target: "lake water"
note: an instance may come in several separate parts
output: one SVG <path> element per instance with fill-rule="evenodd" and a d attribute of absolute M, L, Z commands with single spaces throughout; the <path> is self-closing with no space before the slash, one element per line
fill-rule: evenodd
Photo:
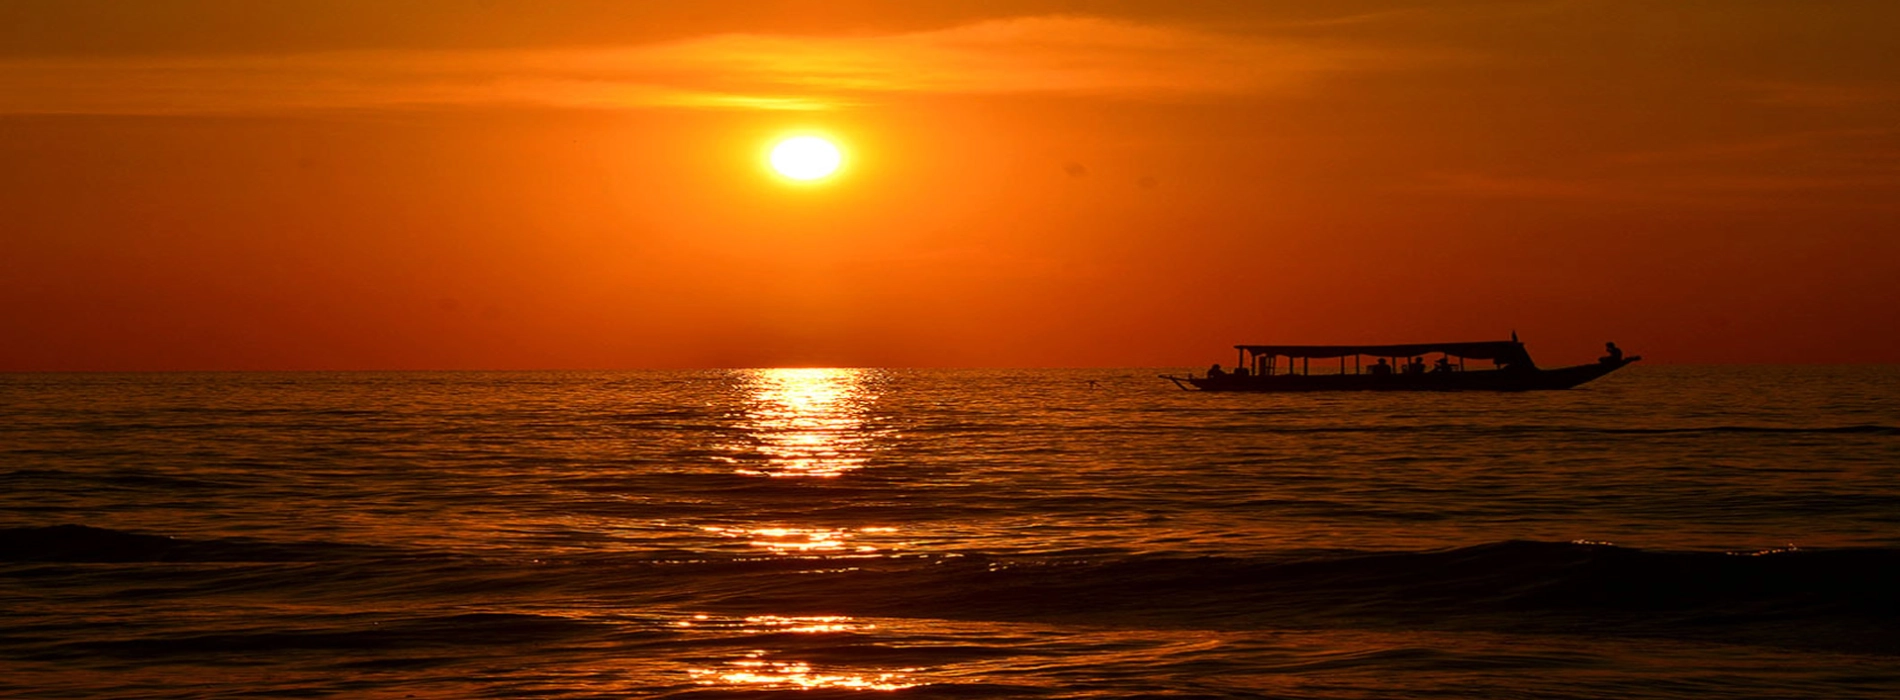
<path fill-rule="evenodd" d="M 1637 367 L 1572 391 L 1517 394 L 1208 394 L 1178 391 L 1150 370 L 746 370 L 681 372 L 0 374 L 0 695 L 31 697 L 1033 697 L 1037 698 L 1744 697 L 1900 697 L 1900 367 Z"/>

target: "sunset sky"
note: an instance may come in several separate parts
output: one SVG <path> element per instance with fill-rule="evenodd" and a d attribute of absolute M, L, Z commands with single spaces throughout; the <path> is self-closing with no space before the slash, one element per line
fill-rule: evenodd
<path fill-rule="evenodd" d="M 687 368 L 771 366 L 1179 366 L 1231 360 L 1233 343 L 1362 343 L 1500 339 L 1515 330 L 1544 365 L 1593 359 L 1607 339 L 1660 363 L 1900 361 L 1900 2 L 776 2 L 772 3 L 464 0 L 9 0 L 0 6 L 0 370 Z M 766 152 L 791 134 L 826 135 L 845 155 L 837 174 L 804 184 L 771 173 Z"/>

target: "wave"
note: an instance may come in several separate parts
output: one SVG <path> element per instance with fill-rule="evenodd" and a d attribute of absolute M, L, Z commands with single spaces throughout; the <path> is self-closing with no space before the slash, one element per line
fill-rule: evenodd
<path fill-rule="evenodd" d="M 1464 431 L 1482 434 L 1512 435 L 1519 434 L 1661 435 L 1674 434 L 1791 434 L 1900 436 L 1900 427 L 1874 424 L 1811 427 L 1730 425 L 1667 427 L 1606 427 L 1563 425 L 1480 425 L 1451 423 L 1402 426 L 1370 425 L 1266 426 L 1237 423 L 1229 425 L 1205 427 L 1213 432 L 1242 432 L 1258 434 L 1392 433 L 1396 431 L 1423 432 L 1445 431 Z"/>
<path fill-rule="evenodd" d="M 1018 560 L 975 558 L 952 569 L 983 568 L 964 583 L 986 587 L 1055 588 L 1086 596 L 1090 606 L 1119 599 L 1149 605 L 1157 601 L 1202 599 L 1231 592 L 1255 603 L 1271 604 L 1276 596 L 1307 605 L 1327 597 L 1358 605 L 1372 601 L 1459 602 L 1466 607 L 1639 609 L 1717 605 L 1737 601 L 1782 598 L 1841 608 L 1892 609 L 1900 600 L 1900 549 L 1775 550 L 1744 553 L 1649 551 L 1605 544 L 1508 541 L 1455 549 L 1419 552 L 1327 552 L 1256 558 L 1142 556 L 1107 560 Z"/>
<path fill-rule="evenodd" d="M 862 601 L 871 607 L 983 610 L 1014 616 L 1018 613 L 1158 611 L 1190 615 L 1199 609 L 1224 615 L 1455 608 L 1466 612 L 1712 610 L 1750 606 L 1760 610 L 1900 617 L 1900 548 L 1788 549 L 1733 553 L 1641 550 L 1602 543 L 1513 540 L 1445 550 L 1382 552 L 1343 550 L 1303 550 L 1244 556 L 1129 555 L 1103 550 L 1055 555 L 994 555 L 979 553 L 915 556 L 757 556 L 683 550 L 528 556 L 538 564 L 595 571 L 617 583 L 636 570 L 647 570 L 654 583 L 715 591 L 762 603 Z M 508 564 L 491 551 L 477 555 L 328 542 L 275 542 L 243 538 L 189 539 L 67 524 L 45 527 L 0 529 L 0 562 L 128 563 L 161 562 L 330 563 L 355 567 L 371 557 L 393 575 L 448 566 L 464 576 L 502 582 Z"/>
<path fill-rule="evenodd" d="M 193 540 L 74 525 L 0 530 L 0 562 L 287 562 L 297 566 L 278 575 L 246 573 L 235 581 L 208 574 L 176 595 L 214 594 L 231 590 L 281 589 L 304 598 L 342 600 L 459 600 L 516 595 L 623 600 L 642 608 L 661 599 L 672 609 L 748 615 L 824 615 L 1236 629 L 1356 625 L 1704 636 L 1900 655 L 1900 548 L 1794 549 L 1731 553 L 1644 550 L 1597 543 L 1507 541 L 1446 550 L 1383 552 L 1308 549 L 1248 556 L 1127 555 L 1104 551 L 1057 556 L 962 554 L 915 556 L 748 556 L 685 551 L 553 555 L 524 560 L 323 542 L 280 543 L 238 539 Z M 133 567 L 109 582 L 87 579 L 104 596 L 126 595 L 142 576 Z"/>
<path fill-rule="evenodd" d="M 782 563 L 760 570 L 777 581 L 727 589 L 721 603 L 743 609 L 905 616 L 1233 628 L 1339 625 L 1344 622 L 1415 627 L 1533 628 L 1616 633 L 1762 635 L 1784 642 L 1900 653 L 1900 549 L 1793 550 L 1744 553 L 1647 551 L 1600 544 L 1509 541 L 1448 550 L 1420 552 L 1317 552 L 1258 558 L 1140 556 L 1115 559 L 1022 559 L 959 557 L 909 567 L 866 562 L 828 576 L 786 577 Z"/>
<path fill-rule="evenodd" d="M 1775 434 L 1863 434 L 1900 436 L 1900 427 L 1868 424 L 1863 425 L 1813 427 L 1757 426 L 1724 426 L 1661 428 L 1597 428 L 1588 431 L 1610 434 L 1661 434 L 1684 433 L 1752 433 Z"/>
<path fill-rule="evenodd" d="M 404 658 L 375 660 L 400 664 L 429 663 L 429 659 L 412 656 L 420 650 L 521 643 L 545 644 L 591 632 L 600 625 L 559 616 L 512 613 L 456 613 L 413 615 L 364 613 L 343 618 L 249 620 L 230 629 L 130 629 L 103 636 L 97 629 L 72 630 L 65 640 L 34 645 L 21 656 L 32 660 L 53 661 L 94 658 L 103 655 L 133 658 L 146 661 L 168 657 L 197 657 L 207 654 L 271 654 L 292 651 L 353 651 L 406 650 L 411 655 Z"/>
<path fill-rule="evenodd" d="M 0 528 L 0 562 L 128 563 L 151 562 L 297 562 L 332 560 L 346 556 L 384 553 L 380 548 L 331 542 L 304 542 L 282 543 L 240 538 L 194 540 L 167 536 L 142 534 L 75 524 L 22 528 Z"/>

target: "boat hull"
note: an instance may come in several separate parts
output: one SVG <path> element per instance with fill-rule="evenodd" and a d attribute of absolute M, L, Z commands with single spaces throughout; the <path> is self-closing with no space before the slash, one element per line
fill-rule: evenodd
<path fill-rule="evenodd" d="M 1510 369 L 1377 375 L 1371 374 L 1287 375 L 1255 376 L 1219 375 L 1208 377 L 1163 377 L 1180 384 L 1185 383 L 1203 391 L 1232 392 L 1391 391 L 1495 391 L 1506 392 L 1568 389 L 1599 378 L 1640 359 L 1633 357 L 1625 360 L 1549 369 Z"/>

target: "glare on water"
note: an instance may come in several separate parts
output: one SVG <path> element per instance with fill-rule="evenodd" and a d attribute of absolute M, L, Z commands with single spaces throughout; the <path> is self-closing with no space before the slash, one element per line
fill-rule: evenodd
<path fill-rule="evenodd" d="M 740 384 L 745 394 L 741 426 L 744 438 L 728 449 L 763 457 L 763 465 L 742 463 L 739 473 L 777 477 L 834 477 L 863 467 L 875 449 L 876 428 L 868 420 L 869 409 L 878 399 L 867 370 L 844 368 L 776 368 L 743 371 Z"/>
<path fill-rule="evenodd" d="M 881 527 L 852 529 L 830 528 L 784 527 L 745 528 L 714 526 L 703 526 L 702 531 L 728 539 L 744 539 L 749 547 L 774 554 L 797 554 L 808 553 L 841 554 L 845 553 L 874 554 L 882 551 L 882 547 L 853 541 L 862 534 L 870 533 L 875 534 L 894 532 L 895 528 Z"/>
<path fill-rule="evenodd" d="M 892 669 L 867 672 L 822 667 L 806 661 L 780 659 L 767 649 L 753 649 L 716 667 L 689 668 L 688 673 L 697 685 L 758 689 L 809 689 L 832 688 L 863 690 L 902 690 L 919 684 L 909 676 L 917 669 Z M 691 621 L 682 621 L 677 625 L 688 628 L 705 627 L 717 632 L 757 634 L 762 633 L 823 634 L 875 631 L 876 625 L 845 616 L 785 616 L 769 615 L 749 616 L 739 620 L 721 620 L 700 614 Z"/>

